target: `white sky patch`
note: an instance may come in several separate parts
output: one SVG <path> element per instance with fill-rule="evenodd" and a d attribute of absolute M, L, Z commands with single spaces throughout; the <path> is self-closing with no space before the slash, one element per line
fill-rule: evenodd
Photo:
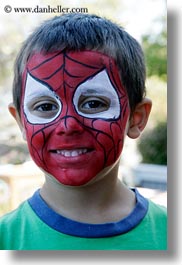
<path fill-rule="evenodd" d="M 166 1 L 164 0 L 142 0 L 138 1 L 134 0 L 123 0 L 124 5 L 124 9 L 121 16 L 122 20 L 125 24 L 125 29 L 133 36 L 138 40 L 140 41 L 141 40 L 141 36 L 145 34 L 157 34 L 161 31 L 162 27 L 162 24 L 160 20 L 161 18 L 166 16 L 167 14 L 167 8 Z"/>

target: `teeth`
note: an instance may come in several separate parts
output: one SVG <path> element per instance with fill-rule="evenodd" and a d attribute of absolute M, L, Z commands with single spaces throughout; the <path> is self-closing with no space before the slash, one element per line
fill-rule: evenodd
<path fill-rule="evenodd" d="M 56 152 L 57 154 L 61 154 L 62 156 L 69 157 L 74 157 L 78 156 L 87 152 L 87 149 L 77 149 L 75 150 L 57 150 Z"/>

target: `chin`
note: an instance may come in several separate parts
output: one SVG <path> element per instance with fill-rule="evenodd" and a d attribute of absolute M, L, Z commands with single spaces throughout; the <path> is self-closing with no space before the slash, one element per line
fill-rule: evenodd
<path fill-rule="evenodd" d="M 52 165 L 47 168 L 41 167 L 41 169 L 44 173 L 47 176 L 54 180 L 58 183 L 67 186 L 78 187 L 91 185 L 101 180 L 106 177 L 116 175 L 113 171 L 118 163 L 119 159 L 109 166 L 103 167 L 104 166 L 100 163 L 93 163 L 97 165 L 95 166 L 92 164 L 86 163 L 84 168 L 83 164 L 76 167 L 77 166 L 72 166 L 66 168 L 62 168 L 58 166 L 54 166 Z"/>
<path fill-rule="evenodd" d="M 97 174 L 97 172 L 92 172 L 91 174 L 91 171 L 89 172 L 83 169 L 79 170 L 67 169 L 63 170 L 63 169 L 55 173 L 56 172 L 48 172 L 44 170 L 41 171 L 43 171 L 45 175 L 50 177 L 60 184 L 67 186 L 76 186 L 74 187 L 84 186 L 91 182 L 96 178 Z"/>

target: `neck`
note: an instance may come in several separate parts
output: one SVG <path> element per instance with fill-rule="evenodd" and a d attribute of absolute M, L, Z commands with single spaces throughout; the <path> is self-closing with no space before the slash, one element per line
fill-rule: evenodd
<path fill-rule="evenodd" d="M 82 186 L 78 187 L 66 186 L 59 183 L 51 177 L 46 176 L 46 180 L 40 192 L 42 197 L 53 210 L 62 215 L 71 219 L 82 222 L 93 223 L 99 223 L 115 221 L 119 220 L 129 214 L 134 207 L 135 201 L 134 194 L 123 185 L 117 177 L 118 166 L 112 169 L 108 175 L 92 183 Z"/>

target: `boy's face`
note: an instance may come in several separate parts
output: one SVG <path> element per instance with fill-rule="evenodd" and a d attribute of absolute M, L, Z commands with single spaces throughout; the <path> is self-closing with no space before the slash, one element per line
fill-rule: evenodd
<path fill-rule="evenodd" d="M 50 175 L 57 179 L 62 184 L 75 186 L 84 185 L 90 181 L 105 168 L 114 164 L 118 159 L 122 151 L 126 126 L 129 114 L 129 104 L 127 95 L 120 80 L 118 70 L 113 59 L 97 52 L 91 51 L 84 51 L 80 52 L 57 52 L 44 55 L 39 53 L 33 55 L 29 60 L 26 66 L 23 77 L 23 88 L 21 110 L 21 119 L 26 132 L 26 137 L 31 156 L 37 165 Z"/>

